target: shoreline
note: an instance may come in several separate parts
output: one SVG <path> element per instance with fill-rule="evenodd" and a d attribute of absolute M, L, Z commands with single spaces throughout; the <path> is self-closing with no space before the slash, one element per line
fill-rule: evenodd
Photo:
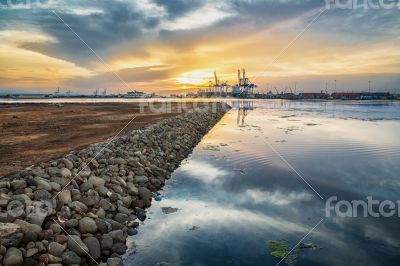
<path fill-rule="evenodd" d="M 195 110 L 165 119 L 141 129 L 133 130 L 117 139 L 96 144 L 82 150 L 70 153 L 57 159 L 42 163 L 14 175 L 0 180 L 0 242 L 0 261 L 5 265 L 35 265 L 39 264 L 90 265 L 102 261 L 108 261 L 108 265 L 121 265 L 121 257 L 127 250 L 126 241 L 127 237 L 136 234 L 140 222 L 146 219 L 146 208 L 150 206 L 155 192 L 161 189 L 171 174 L 192 151 L 202 138 L 223 116 L 230 107 L 225 104 L 217 103 L 206 106 L 199 110 Z"/>
<path fill-rule="evenodd" d="M 184 110 L 178 102 L 169 103 L 168 109 L 163 108 L 162 103 L 134 102 L 136 103 L 90 103 L 42 104 L 16 104 L 4 106 L 0 106 L 0 153 L 3 157 L 0 161 L 0 178 L 40 162 L 51 160 L 71 151 L 85 148 L 92 144 L 104 141 L 118 133 L 118 130 L 125 129 L 120 134 L 130 130 L 142 128 L 166 118 L 181 114 L 194 108 L 194 103 L 188 104 Z M 130 119 L 135 118 L 130 124 Z"/>

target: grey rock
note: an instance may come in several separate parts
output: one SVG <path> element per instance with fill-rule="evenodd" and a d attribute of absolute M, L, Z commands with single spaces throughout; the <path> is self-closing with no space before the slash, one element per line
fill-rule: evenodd
<path fill-rule="evenodd" d="M 83 170 L 82 169 L 79 173 L 79 177 L 80 176 L 84 178 L 88 178 L 91 174 L 91 171 L 87 169 Z"/>
<path fill-rule="evenodd" d="M 32 224 L 35 224 L 39 226 L 42 226 L 43 223 L 45 218 L 48 216 L 48 212 L 45 209 L 37 208 L 36 207 L 35 211 L 27 215 L 29 216 L 26 217 L 26 221 Z"/>
<path fill-rule="evenodd" d="M 120 223 L 124 224 L 125 223 L 129 220 L 129 216 L 126 214 L 122 213 L 118 213 L 114 216 L 114 220 L 115 220 Z"/>
<path fill-rule="evenodd" d="M 71 178 L 72 174 L 70 170 L 66 168 L 62 168 L 60 171 L 60 173 L 61 177 L 66 178 Z"/>
<path fill-rule="evenodd" d="M 14 247 L 10 247 L 7 251 L 5 255 L 3 260 L 3 264 L 7 266 L 22 265 L 23 261 L 23 257 L 22 252 L 18 249 Z"/>
<path fill-rule="evenodd" d="M 49 263 L 48 265 L 52 265 L 61 263 L 64 260 L 60 257 L 58 257 L 51 254 L 46 254 L 48 259 Z"/>
<path fill-rule="evenodd" d="M 126 236 L 125 238 L 124 234 L 122 230 L 116 230 L 112 231 L 108 233 L 114 241 L 121 242 L 123 242 L 123 244 L 126 240 Z"/>
<path fill-rule="evenodd" d="M 56 167 L 49 167 L 47 170 L 50 176 L 53 177 L 60 177 L 61 175 L 60 169 Z"/>
<path fill-rule="evenodd" d="M 89 251 L 89 250 L 85 244 L 83 242 L 79 236 L 73 235 L 69 235 L 68 238 L 68 249 L 72 251 L 81 256 L 86 256 Z"/>
<path fill-rule="evenodd" d="M 115 205 L 114 205 L 109 201 L 105 199 L 101 199 L 99 202 L 99 206 L 106 211 L 115 211 L 116 209 Z"/>
<path fill-rule="evenodd" d="M 87 237 L 89 238 L 85 238 L 83 241 L 88 248 L 89 249 L 89 253 L 92 258 L 96 260 L 101 257 L 101 249 L 99 241 L 94 237 Z"/>
<path fill-rule="evenodd" d="M 61 257 L 64 252 L 66 248 L 65 246 L 55 242 L 51 242 L 48 247 L 48 252 L 52 255 L 57 257 Z"/>
<path fill-rule="evenodd" d="M 79 201 L 73 201 L 73 202 L 69 204 L 69 207 L 74 210 L 78 212 L 82 212 L 85 213 L 88 211 L 88 207 L 83 203 Z"/>
<path fill-rule="evenodd" d="M 125 207 L 121 205 L 118 207 L 118 211 L 121 213 L 128 215 L 132 214 L 133 211 L 132 210 Z"/>
<path fill-rule="evenodd" d="M 66 186 L 71 181 L 68 179 L 60 177 L 52 176 L 51 178 L 50 176 L 50 181 L 59 185 L 60 186 L 60 190 Z"/>
<path fill-rule="evenodd" d="M 79 265 L 81 263 L 81 259 L 75 252 L 71 251 L 66 251 L 68 252 L 64 252 L 62 256 L 62 260 L 64 265 Z"/>
<path fill-rule="evenodd" d="M 36 167 L 30 170 L 30 174 L 33 176 L 37 176 L 41 177 L 45 175 L 45 171 L 41 168 L 40 167 Z"/>
<path fill-rule="evenodd" d="M 11 186 L 13 190 L 22 189 L 26 188 L 27 186 L 27 182 L 24 180 L 14 180 L 12 181 L 11 182 Z"/>
<path fill-rule="evenodd" d="M 56 234 L 60 234 L 62 231 L 62 229 L 61 229 L 59 224 L 55 223 L 51 224 L 49 228 Z"/>
<path fill-rule="evenodd" d="M 136 176 L 134 180 L 135 180 L 136 183 L 143 184 L 147 182 L 148 182 L 149 178 L 148 180 L 148 177 L 142 175 L 140 176 Z"/>
<path fill-rule="evenodd" d="M 71 191 L 66 189 L 65 189 L 58 194 L 58 198 L 62 203 L 63 204 L 67 204 L 72 202 L 71 195 Z"/>
<path fill-rule="evenodd" d="M 32 224 L 28 222 L 23 220 L 18 219 L 14 221 L 15 224 L 20 226 L 23 234 L 27 234 L 29 232 L 34 233 L 32 234 L 38 235 L 42 232 L 42 228 L 41 226 L 36 224 Z"/>
<path fill-rule="evenodd" d="M 106 187 L 102 186 L 104 187 L 99 187 L 98 190 L 97 190 L 100 195 L 100 196 L 105 197 L 106 197 L 109 191 Z"/>
<path fill-rule="evenodd" d="M 52 189 L 53 190 L 58 192 L 61 191 L 61 185 L 55 182 L 51 182 L 49 183 Z"/>
<path fill-rule="evenodd" d="M 95 233 L 98 229 L 98 228 L 95 221 L 92 218 L 86 217 L 79 221 L 79 228 L 80 232 L 84 234 L 87 233 Z"/>
<path fill-rule="evenodd" d="M 32 200 L 30 199 L 28 195 L 24 194 L 20 194 L 18 195 L 13 195 L 11 198 L 12 202 L 13 200 L 20 201 L 22 203 L 24 203 L 26 205 L 30 205 L 32 204 Z"/>
<path fill-rule="evenodd" d="M 93 185 L 87 182 L 86 182 L 82 184 L 81 184 L 79 188 L 81 192 L 86 192 L 90 190 L 91 189 L 93 189 Z"/>
<path fill-rule="evenodd" d="M 120 258 L 115 257 L 113 258 L 108 258 L 107 261 L 107 266 L 123 266 L 122 259 Z"/>
<path fill-rule="evenodd" d="M 127 231 L 127 233 L 130 237 L 131 236 L 138 234 L 138 233 L 137 229 L 133 228 L 129 228 Z"/>
<path fill-rule="evenodd" d="M 36 182 L 39 184 L 37 185 L 37 189 L 42 189 L 47 191 L 50 192 L 52 191 L 52 186 L 45 180 L 42 179 Z"/>
<path fill-rule="evenodd" d="M 38 253 L 40 251 L 36 248 L 30 248 L 32 249 L 28 249 L 26 252 L 26 257 L 31 257 Z"/>
<path fill-rule="evenodd" d="M 114 244 L 111 250 L 113 253 L 117 253 L 118 255 L 122 255 L 126 252 L 127 248 L 127 247 L 124 243 L 118 242 L 119 243 L 114 243 Z"/>
<path fill-rule="evenodd" d="M 12 198 L 8 195 L 4 193 L 0 193 L 0 208 L 2 208 L 7 207 L 10 201 L 10 198 Z"/>
<path fill-rule="evenodd" d="M 127 185 L 128 189 L 128 193 L 131 195 L 135 196 L 139 194 L 139 190 L 138 189 L 133 183 L 128 182 Z"/>
<path fill-rule="evenodd" d="M 121 186 L 114 184 L 112 187 L 113 191 L 118 194 L 122 194 L 123 192 L 123 190 Z"/>
<path fill-rule="evenodd" d="M 62 161 L 67 169 L 72 170 L 72 169 L 74 166 L 73 164 L 69 159 L 63 158 Z"/>
<path fill-rule="evenodd" d="M 0 189 L 5 188 L 7 189 L 10 188 L 10 182 L 6 181 L 2 181 L 1 183 L 0 181 Z"/>
<path fill-rule="evenodd" d="M 35 242 L 35 246 L 39 251 L 41 253 L 45 251 L 46 251 L 46 249 L 45 245 L 41 242 Z"/>
<path fill-rule="evenodd" d="M 95 187 L 104 187 L 105 183 L 105 180 L 99 177 L 93 176 L 93 175 L 89 177 L 88 182 Z"/>
<path fill-rule="evenodd" d="M 119 170 L 119 169 L 118 165 L 109 165 L 108 168 L 110 172 L 118 172 Z"/>
<path fill-rule="evenodd" d="M 97 212 L 96 211 L 96 215 L 99 216 L 97 217 L 102 219 L 105 218 L 106 214 L 104 210 L 105 209 L 99 208 Z"/>
<path fill-rule="evenodd" d="M 5 254 L 7 250 L 5 246 L 1 245 L 0 246 L 0 255 L 4 255 Z"/>
<path fill-rule="evenodd" d="M 47 190 L 43 189 L 39 189 L 35 191 L 34 190 L 34 194 L 33 196 L 34 200 L 38 201 L 43 200 L 48 200 L 52 198 L 52 196 Z"/>
<path fill-rule="evenodd" d="M 100 198 L 96 191 L 92 190 L 90 190 L 87 192 L 87 196 L 81 198 L 80 201 L 84 203 L 87 206 L 93 206 L 98 204 L 100 200 Z"/>
<path fill-rule="evenodd" d="M 79 223 L 80 222 L 76 219 L 69 219 L 69 220 L 65 222 L 65 226 L 69 228 L 77 227 Z"/>
<path fill-rule="evenodd" d="M 123 164 L 123 165 L 127 164 L 127 161 L 125 159 L 121 158 L 114 158 L 113 160 L 115 164 L 119 164 L 119 165 Z"/>
<path fill-rule="evenodd" d="M 16 246 L 20 243 L 23 238 L 23 234 L 20 225 L 12 223 L 0 223 L 0 244 L 3 246 L 7 247 L 12 246 Z"/>
<path fill-rule="evenodd" d="M 152 197 L 152 194 L 150 190 L 145 187 L 139 187 L 138 191 L 140 198 L 148 200 L 148 199 Z"/>
<path fill-rule="evenodd" d="M 102 249 L 107 249 L 107 250 L 112 248 L 113 244 L 113 240 L 111 236 L 108 234 L 104 234 L 103 236 L 102 234 L 101 242 L 100 242 Z"/>

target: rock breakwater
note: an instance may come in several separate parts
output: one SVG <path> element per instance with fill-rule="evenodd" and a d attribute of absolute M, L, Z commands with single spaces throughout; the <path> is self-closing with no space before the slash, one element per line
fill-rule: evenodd
<path fill-rule="evenodd" d="M 201 139 L 224 114 L 228 107 L 218 103 L 199 110 L 193 111 L 163 120 L 144 129 L 132 131 L 120 137 L 94 145 L 82 150 L 72 152 L 63 157 L 39 164 L 0 180 L 0 265 L 96 265 L 102 262 L 112 265 L 121 265 L 120 256 L 127 251 L 126 240 L 128 236 L 136 234 L 140 222 L 146 219 L 146 208 L 151 205 L 153 193 L 161 189 L 171 174 L 191 152 Z"/>

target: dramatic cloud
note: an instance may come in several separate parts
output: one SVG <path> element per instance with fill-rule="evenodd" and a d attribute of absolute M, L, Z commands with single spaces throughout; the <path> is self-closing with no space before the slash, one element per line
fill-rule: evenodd
<path fill-rule="evenodd" d="M 74 0 L 18 1 L 0 0 L 0 69 L 4 70 L 0 76 L 3 88 L 52 90 L 58 86 L 63 86 L 82 91 L 96 87 L 114 89 L 125 87 L 113 72 L 119 73 L 132 88 L 155 91 L 189 89 L 200 85 L 202 77 L 205 86 L 214 71 L 218 71 L 220 78 L 234 83 L 237 68 L 246 67 L 263 90 L 267 90 L 267 83 L 282 86 L 286 83 L 301 80 L 309 90 L 320 90 L 321 79 L 346 77 L 347 89 L 361 90 L 365 84 L 360 83 L 360 76 L 377 78 L 375 83 L 378 88 L 394 89 L 399 87 L 397 75 L 400 71 L 398 60 L 400 39 L 400 19 L 397 9 L 328 9 L 282 54 L 282 50 L 325 8 L 325 1 L 317 0 L 270 1 L 266 0 L 223 0 L 219 1 L 203 0 L 128 0 L 94 0 L 80 1 Z M 21 62 L 28 57 L 26 65 L 16 64 L 11 68 L 12 62 Z"/>

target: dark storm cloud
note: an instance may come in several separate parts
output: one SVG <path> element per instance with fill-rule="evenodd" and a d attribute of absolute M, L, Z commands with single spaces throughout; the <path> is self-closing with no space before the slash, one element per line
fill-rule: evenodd
<path fill-rule="evenodd" d="M 159 23 L 158 19 L 151 17 L 147 17 L 141 12 L 135 10 L 133 6 L 125 2 L 115 1 L 91 1 L 91 5 L 74 6 L 74 8 L 79 8 L 83 11 L 90 7 L 98 9 L 101 12 L 84 15 L 74 12 L 55 9 L 58 15 L 95 51 L 101 56 L 107 58 L 108 49 L 117 44 L 142 38 L 143 34 L 143 30 L 156 27 Z M 59 42 L 55 43 L 39 44 L 26 43 L 22 45 L 24 48 L 36 51 L 53 57 L 60 58 L 82 65 L 86 66 L 92 62 L 97 60 L 87 47 L 74 34 L 50 9 L 16 10 L 10 10 L 4 9 L 0 11 L 2 25 L 16 24 L 31 25 L 39 28 L 44 32 L 56 38 Z"/>
<path fill-rule="evenodd" d="M 143 51 L 134 45 L 145 38 L 143 31 L 156 29 L 164 19 L 174 20 L 205 5 L 208 1 L 171 0 L 167 1 L 155 0 L 153 3 L 166 10 L 167 18 L 155 15 L 151 16 L 130 2 L 93 0 L 89 2 L 67 1 L 64 8 L 61 1 L 59 6 L 49 6 L 49 8 L 42 8 L 15 10 L 0 9 L 0 28 L 10 26 L 20 28 L 29 25 L 35 26 L 58 40 L 58 42 L 45 44 L 31 43 L 22 44 L 23 48 L 39 52 L 50 56 L 67 60 L 83 66 L 89 67 L 93 62 L 97 62 L 96 58 L 90 51 L 58 17 L 50 11 L 54 10 L 93 50 L 106 60 L 113 56 L 110 50 L 117 45 L 126 42 L 132 43 L 133 49 L 129 50 L 131 57 L 137 52 L 143 55 Z M 277 3 L 273 1 L 227 1 L 223 6 L 233 12 L 237 12 L 238 16 L 219 23 L 219 27 L 235 26 L 239 23 L 253 23 L 255 27 L 263 27 L 264 24 L 293 16 L 322 4 L 319 0 L 309 0 Z M 197 31 L 182 31 L 171 34 L 164 30 L 161 40 L 167 41 L 176 39 L 182 43 L 189 39 L 184 36 L 189 33 L 191 39 L 195 40 L 198 33 L 207 33 L 219 29 L 217 24 L 215 28 L 211 27 Z M 82 15 L 72 11 L 76 9 L 83 11 L 96 8 L 100 13 L 94 12 L 88 15 Z"/>
<path fill-rule="evenodd" d="M 203 3 L 206 1 L 196 0 L 155 0 L 154 2 L 161 6 L 162 6 L 167 10 L 169 18 L 173 19 L 181 16 L 188 12 L 192 11 L 200 7 L 205 4 Z"/>

